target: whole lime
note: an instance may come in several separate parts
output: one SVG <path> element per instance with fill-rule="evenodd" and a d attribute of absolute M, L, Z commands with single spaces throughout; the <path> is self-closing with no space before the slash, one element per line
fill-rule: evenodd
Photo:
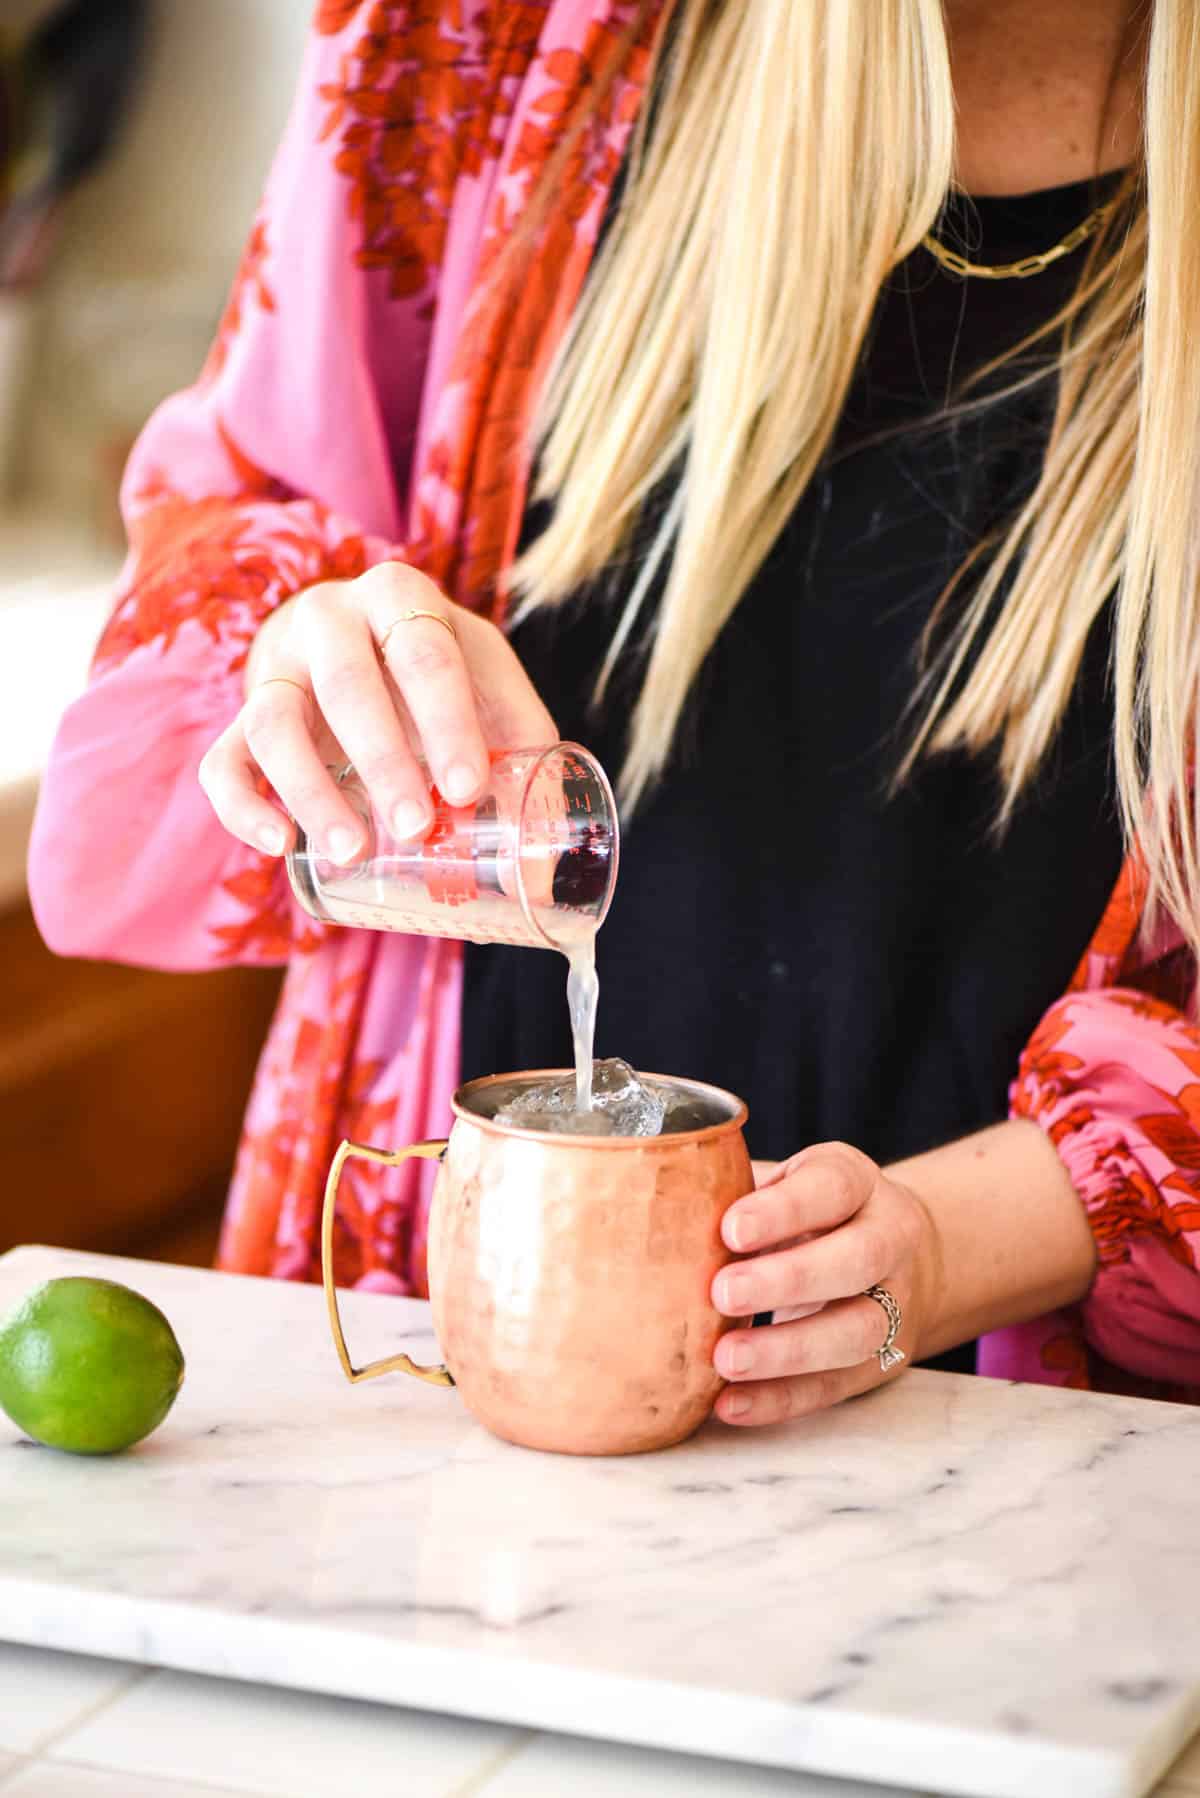
<path fill-rule="evenodd" d="M 129 1447 L 156 1430 L 168 1413 L 184 1380 L 184 1357 L 167 1318 L 150 1301 L 124 1285 L 87 1276 L 52 1279 L 32 1291 L 0 1320 L 0 1407 L 23 1433 L 44 1445 L 79 1454 L 109 1454 Z"/>

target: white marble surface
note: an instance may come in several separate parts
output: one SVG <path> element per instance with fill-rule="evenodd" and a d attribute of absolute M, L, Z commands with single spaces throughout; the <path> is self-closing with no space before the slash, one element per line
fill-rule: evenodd
<path fill-rule="evenodd" d="M 659 1456 L 596 1463 L 536 1455 L 493 1441 L 470 1422 L 455 1394 L 395 1378 L 351 1390 L 336 1367 L 317 1290 L 26 1249 L 0 1259 L 0 1306 L 49 1273 L 90 1269 L 138 1286 L 168 1311 L 188 1355 L 189 1378 L 171 1419 L 139 1452 L 107 1462 L 73 1460 L 30 1448 L 0 1423 L 0 1637 L 480 1719 L 983 1798 L 1116 1798 L 1148 1791 L 1200 1720 L 1200 1542 L 1193 1524 L 1200 1463 L 1200 1416 L 1193 1410 L 914 1372 L 890 1390 L 806 1423 L 750 1436 L 711 1426 L 689 1445 Z M 358 1356 L 421 1340 L 427 1311 L 414 1303 L 353 1295 L 347 1310 Z"/>

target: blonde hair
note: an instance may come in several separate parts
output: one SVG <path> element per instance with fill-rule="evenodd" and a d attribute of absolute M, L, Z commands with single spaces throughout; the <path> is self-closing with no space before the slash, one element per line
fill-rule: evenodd
<path fill-rule="evenodd" d="M 954 163 L 954 100 L 941 0 L 681 0 L 654 119 L 636 144 L 626 197 L 546 392 L 539 492 L 556 500 L 552 520 L 514 570 L 525 608 L 560 602 L 621 558 L 649 495 L 670 477 L 671 499 L 657 537 L 637 571 L 597 687 L 601 693 L 661 571 L 665 582 L 632 725 L 622 791 L 633 804 L 664 769 L 686 697 L 700 665 L 828 450 L 885 276 L 932 227 L 951 187 Z M 1072 304 L 1038 336 L 1060 339 L 1056 413 L 1037 488 L 994 546 L 943 646 L 924 668 L 911 754 L 997 745 L 1005 816 L 1040 763 L 1064 713 L 1091 626 L 1114 594 L 1114 745 L 1122 816 L 1148 863 L 1152 890 L 1200 945 L 1200 829 L 1191 767 L 1200 652 L 1195 560 L 1200 534 L 1200 254 L 1188 207 L 1200 184 L 1200 16 L 1189 0 L 1155 0 L 1147 50 L 1144 209 L 1129 205 L 1090 253 Z"/>

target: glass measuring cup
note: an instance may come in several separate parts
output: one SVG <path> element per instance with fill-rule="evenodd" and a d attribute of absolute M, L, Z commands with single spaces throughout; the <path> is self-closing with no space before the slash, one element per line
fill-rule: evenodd
<path fill-rule="evenodd" d="M 289 879 L 299 902 L 312 917 L 336 925 L 449 937 L 480 943 L 500 942 L 565 951 L 594 935 L 609 908 L 617 872 L 619 833 L 616 804 L 605 772 L 587 751 L 571 742 L 494 755 L 485 793 L 470 807 L 454 807 L 433 787 L 434 824 L 423 837 L 400 842 L 373 809 L 361 778 L 348 766 L 337 777 L 343 794 L 366 828 L 367 847 L 361 859 L 347 866 L 333 863 L 298 829 L 296 848 L 286 857 Z"/>

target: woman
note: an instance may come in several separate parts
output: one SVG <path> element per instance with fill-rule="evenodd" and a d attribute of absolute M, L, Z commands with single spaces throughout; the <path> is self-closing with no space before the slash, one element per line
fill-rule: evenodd
<path fill-rule="evenodd" d="M 125 483 L 132 554 L 89 689 L 62 723 L 32 845 L 31 892 L 53 947 L 177 968 L 286 959 L 289 975 L 248 1118 L 220 1256 L 226 1268 L 310 1279 L 322 1174 L 339 1136 L 398 1142 L 440 1132 L 458 1074 L 566 1060 L 559 958 L 318 929 L 290 903 L 281 863 L 294 815 L 336 860 L 355 855 L 358 827 L 323 769 L 336 738 L 402 832 L 429 816 L 412 739 L 452 799 L 479 792 L 488 748 L 580 735 L 621 775 L 629 819 L 619 894 L 601 939 L 600 1052 L 733 1085 L 749 1098 L 761 1185 L 729 1210 L 726 1240 L 753 1257 L 717 1278 L 716 1303 L 777 1320 L 722 1339 L 720 1416 L 745 1425 L 803 1413 L 879 1383 L 891 1340 L 911 1362 L 982 1338 L 988 1372 L 1191 1397 L 1200 1389 L 1200 1035 L 1186 1018 L 1200 919 L 1191 757 L 1200 383 L 1191 343 L 1200 279 L 1187 205 L 1200 164 L 1200 36 L 1189 0 L 1123 1 L 990 0 L 658 0 L 324 0 L 295 110 L 213 353 L 197 386 L 163 406 L 144 432 Z M 345 1277 L 381 1291 L 423 1290 L 425 1192 L 403 1171 L 352 1185 L 340 1255 Z M 1122 870 L 1122 817 L 1139 850 Z"/>

